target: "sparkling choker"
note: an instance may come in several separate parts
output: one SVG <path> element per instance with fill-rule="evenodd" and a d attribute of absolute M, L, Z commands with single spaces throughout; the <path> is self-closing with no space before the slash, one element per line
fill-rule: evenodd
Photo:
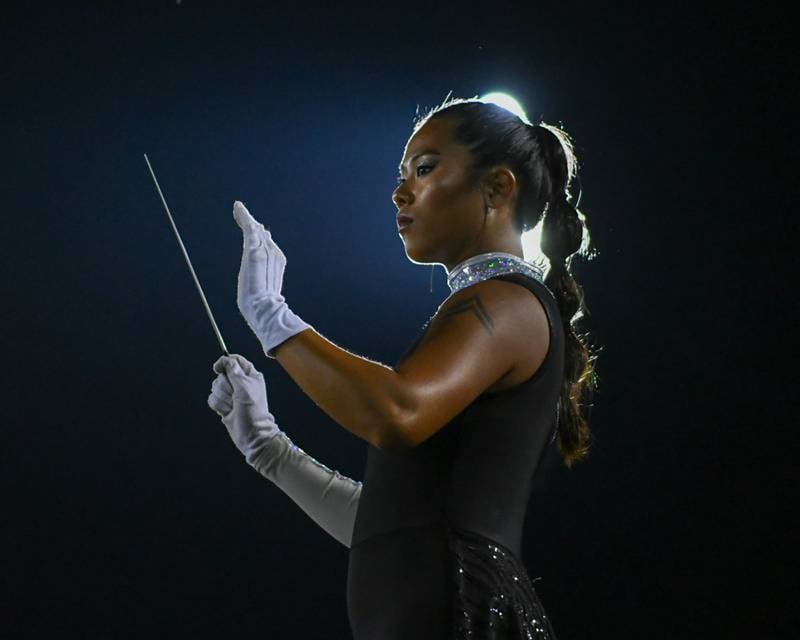
<path fill-rule="evenodd" d="M 491 252 L 476 255 L 464 261 L 452 269 L 448 275 L 448 285 L 453 293 L 463 288 L 498 275 L 513 273 L 520 273 L 536 279 L 543 283 L 543 273 L 541 268 L 534 264 L 526 261 L 513 254 L 502 252 Z"/>

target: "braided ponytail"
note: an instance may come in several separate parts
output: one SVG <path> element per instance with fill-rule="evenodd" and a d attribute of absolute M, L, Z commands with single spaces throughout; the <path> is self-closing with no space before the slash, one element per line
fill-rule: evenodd
<path fill-rule="evenodd" d="M 582 248 L 584 237 L 584 222 L 578 211 L 569 201 L 569 185 L 578 169 L 571 143 L 564 132 L 549 125 L 540 124 L 534 127 L 540 153 L 549 174 L 546 197 L 547 203 L 543 219 L 540 248 L 550 261 L 550 267 L 544 282 L 554 294 L 560 311 L 565 335 L 565 368 L 559 403 L 559 420 L 557 434 L 558 446 L 568 467 L 588 454 L 591 437 L 587 420 L 582 413 L 582 407 L 591 407 L 590 402 L 595 384 L 594 359 L 584 341 L 585 335 L 577 334 L 572 323 L 583 317 L 586 310 L 583 291 L 569 270 L 572 255 Z"/>

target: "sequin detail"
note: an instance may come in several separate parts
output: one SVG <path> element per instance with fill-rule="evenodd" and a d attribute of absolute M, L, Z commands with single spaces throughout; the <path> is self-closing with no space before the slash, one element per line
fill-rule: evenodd
<path fill-rule="evenodd" d="M 515 255 L 503 252 L 491 252 L 477 255 L 457 265 L 448 275 L 448 285 L 453 293 L 463 288 L 484 280 L 500 275 L 511 273 L 520 273 L 536 279 L 543 283 L 543 268 L 536 264 L 524 260 Z"/>
<path fill-rule="evenodd" d="M 513 639 L 542 640 L 556 640 L 556 636 L 524 567 L 514 554 L 492 540 L 471 532 L 451 529 L 449 533 L 449 545 L 453 559 L 453 574 L 455 582 L 454 605 L 454 640 L 509 640 Z"/>

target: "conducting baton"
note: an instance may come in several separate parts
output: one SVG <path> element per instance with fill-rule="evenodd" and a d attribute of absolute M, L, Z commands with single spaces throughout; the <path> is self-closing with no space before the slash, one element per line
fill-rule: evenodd
<path fill-rule="evenodd" d="M 213 330 L 222 350 L 225 355 L 230 355 L 227 349 L 209 306 L 199 281 L 196 275 L 189 257 L 159 185 L 146 153 L 143 155 L 155 184 L 157 190 L 165 209 L 183 255 L 189 268 L 212 326 Z"/>

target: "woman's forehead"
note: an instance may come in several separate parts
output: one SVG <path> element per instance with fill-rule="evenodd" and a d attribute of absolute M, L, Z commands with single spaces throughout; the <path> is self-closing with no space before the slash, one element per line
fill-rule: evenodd
<path fill-rule="evenodd" d="M 430 119 L 411 136 L 406 145 L 406 150 L 410 150 L 412 146 L 425 145 L 436 143 L 443 145 L 450 143 L 450 131 L 451 123 L 444 119 Z"/>
<path fill-rule="evenodd" d="M 433 119 L 428 121 L 411 136 L 406 144 L 401 166 L 408 162 L 409 158 L 421 153 L 433 150 L 440 154 L 456 155 L 461 151 L 465 151 L 452 141 L 451 134 L 452 123 L 445 119 Z"/>

